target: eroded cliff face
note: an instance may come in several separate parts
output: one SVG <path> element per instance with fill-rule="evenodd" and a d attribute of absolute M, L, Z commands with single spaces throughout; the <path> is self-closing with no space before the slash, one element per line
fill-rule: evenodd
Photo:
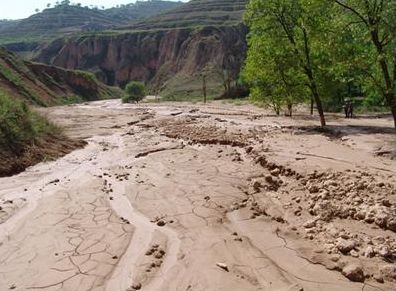
<path fill-rule="evenodd" d="M 237 76 L 245 58 L 246 48 L 246 27 L 242 25 L 234 26 L 175 29 L 171 30 L 137 32 L 112 35 L 96 35 L 73 38 L 67 41 L 56 41 L 41 50 L 34 60 L 70 69 L 80 69 L 93 71 L 103 81 L 109 85 L 117 85 L 122 87 L 131 80 L 139 80 L 147 82 L 159 90 L 166 88 L 169 84 L 188 82 L 199 77 L 204 72 L 212 77 L 212 81 L 217 78 L 219 90 L 221 90 L 221 73 L 225 70 L 229 71 L 233 77 Z"/>

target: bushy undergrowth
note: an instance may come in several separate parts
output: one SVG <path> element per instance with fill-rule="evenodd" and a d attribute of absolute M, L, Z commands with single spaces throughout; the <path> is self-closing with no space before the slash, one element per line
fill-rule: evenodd
<path fill-rule="evenodd" d="M 10 150 L 16 152 L 22 151 L 26 145 L 31 144 L 38 140 L 41 137 L 45 135 L 54 133 L 58 130 L 55 125 L 50 124 L 47 120 L 36 113 L 30 110 L 26 103 L 13 98 L 4 92 L 0 91 L 0 149 L 5 150 Z"/>

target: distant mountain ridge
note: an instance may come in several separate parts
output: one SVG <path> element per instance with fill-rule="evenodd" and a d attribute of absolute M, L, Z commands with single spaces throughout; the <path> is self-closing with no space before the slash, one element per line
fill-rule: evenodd
<path fill-rule="evenodd" d="M 108 9 L 101 10 L 97 8 L 92 8 L 78 4 L 71 4 L 67 1 L 63 1 L 55 7 L 48 8 L 25 19 L 14 21 L 0 21 L 0 44 L 16 43 L 21 42 L 38 42 L 45 41 L 65 35 L 83 32 L 101 31 L 114 28 L 122 25 L 126 25 L 132 21 L 143 19 L 180 6 L 183 2 L 152 0 L 150 1 L 138 1 L 135 3 Z"/>

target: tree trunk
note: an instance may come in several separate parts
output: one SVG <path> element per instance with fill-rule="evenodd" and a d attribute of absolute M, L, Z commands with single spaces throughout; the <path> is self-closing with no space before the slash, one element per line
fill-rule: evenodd
<path fill-rule="evenodd" d="M 314 111 L 314 100 L 312 97 L 311 100 L 310 111 L 311 117 L 313 115 Z"/>
<path fill-rule="evenodd" d="M 206 84 L 206 76 L 203 76 L 203 90 L 204 100 L 204 104 L 206 104 L 207 99 Z"/>
<path fill-rule="evenodd" d="M 394 121 L 394 125 L 396 129 L 396 97 L 395 93 L 391 92 L 393 93 L 386 94 L 386 100 L 391 110 L 393 117 Z"/>
<path fill-rule="evenodd" d="M 394 83 L 396 78 L 396 51 L 394 57 L 394 78 L 393 81 L 388 64 L 383 56 L 384 54 L 384 49 L 379 37 L 379 33 L 378 29 L 371 31 L 371 36 L 372 40 L 377 50 L 379 57 L 379 63 L 383 76 L 385 84 L 385 98 L 391 110 L 394 119 L 395 129 L 396 127 L 396 102 L 395 87 Z"/>
<path fill-rule="evenodd" d="M 325 118 L 323 109 L 320 97 L 318 91 L 316 83 L 314 79 L 311 74 L 308 74 L 308 76 L 310 80 L 310 87 L 313 97 L 314 100 L 316 104 L 320 119 L 320 122 L 322 127 L 326 126 Z"/>

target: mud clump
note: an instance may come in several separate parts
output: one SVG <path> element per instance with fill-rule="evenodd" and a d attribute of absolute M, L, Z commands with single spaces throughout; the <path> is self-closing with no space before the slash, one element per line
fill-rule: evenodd
<path fill-rule="evenodd" d="M 350 280 L 354 282 L 364 282 L 365 278 L 362 267 L 358 265 L 354 264 L 347 264 L 342 270 L 342 274 Z"/>

